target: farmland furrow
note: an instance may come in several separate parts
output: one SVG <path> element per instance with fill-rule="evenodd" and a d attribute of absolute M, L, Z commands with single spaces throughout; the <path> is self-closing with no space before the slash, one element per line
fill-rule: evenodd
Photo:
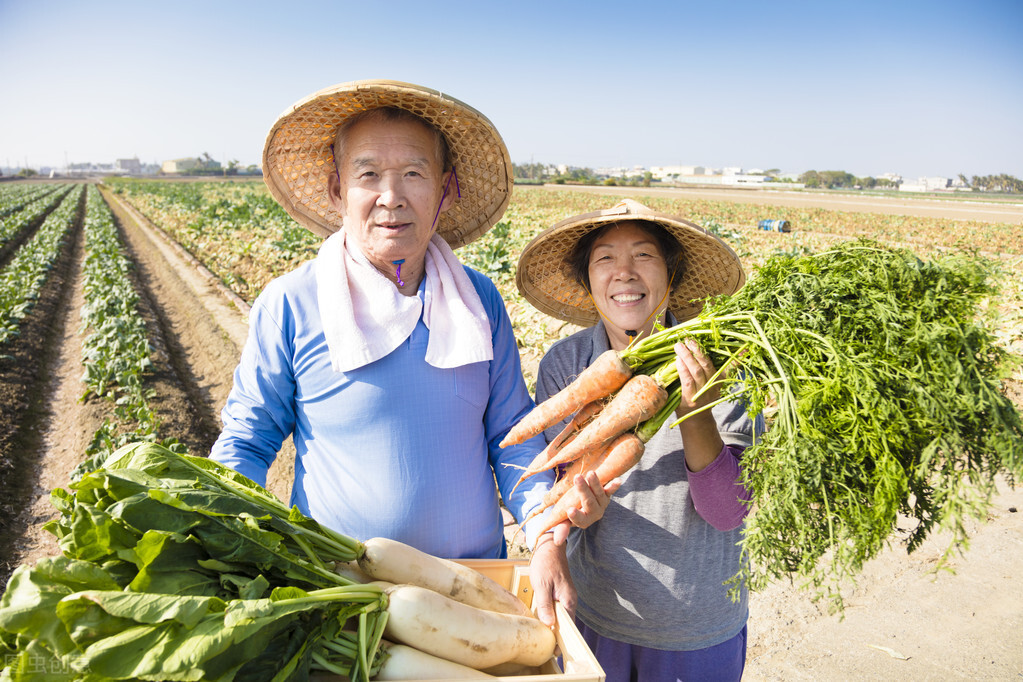
<path fill-rule="evenodd" d="M 17 565 L 16 548 L 29 521 L 28 508 L 35 493 L 35 481 L 39 480 L 39 466 L 42 459 L 46 429 L 53 417 L 51 405 L 56 386 L 55 369 L 63 352 L 65 331 L 76 323 L 71 306 L 73 281 L 81 255 L 81 216 L 85 197 L 82 193 L 75 219 L 32 308 L 32 314 L 20 325 L 18 337 L 9 341 L 0 356 L 0 482 L 0 580 L 5 582 L 10 571 Z"/>
<path fill-rule="evenodd" d="M 193 454 L 205 455 L 220 429 L 219 411 L 224 404 L 233 382 L 233 372 L 247 336 L 247 305 L 177 244 L 165 236 L 159 226 L 153 224 L 130 205 L 111 193 L 104 193 L 123 229 L 130 250 L 149 292 L 152 306 L 162 319 L 166 338 L 171 339 L 184 382 L 197 405 L 204 405 L 213 419 L 214 432 L 198 445 L 189 447 Z M 289 499 L 295 449 L 289 438 L 268 474 L 267 488 L 284 501 Z M 169 422 L 164 430 L 169 435 L 177 435 Z"/>
<path fill-rule="evenodd" d="M 50 489 L 67 486 L 71 470 L 82 460 L 95 431 L 112 412 L 111 401 L 92 396 L 82 402 L 82 339 L 79 315 L 83 302 L 81 279 L 83 251 L 80 219 L 46 288 L 9 359 L 0 363 L 0 390 L 4 408 L 0 428 L 0 464 L 7 462 L 0 487 L 0 585 L 5 585 L 11 569 L 60 552 L 54 540 L 41 526 L 56 514 L 49 500 Z M 231 386 L 232 376 L 247 330 L 243 315 L 190 264 L 181 260 L 147 225 L 140 224 L 121 203 L 107 196 L 128 256 L 135 266 L 132 278 L 139 296 L 138 309 L 145 321 L 152 352 L 153 369 L 144 376 L 145 388 L 153 390 L 148 403 L 157 416 L 160 437 L 176 437 L 193 454 L 205 456 L 220 430 L 219 411 Z M 283 456 L 274 473 L 276 492 L 287 500 L 290 459 Z"/>

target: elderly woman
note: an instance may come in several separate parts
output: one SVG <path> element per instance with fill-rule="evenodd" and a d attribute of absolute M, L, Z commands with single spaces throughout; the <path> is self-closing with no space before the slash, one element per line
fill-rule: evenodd
<path fill-rule="evenodd" d="M 747 592 L 733 602 L 724 583 L 739 571 L 741 558 L 739 544 L 748 496 L 738 480 L 742 453 L 764 428 L 739 402 L 726 402 L 672 427 L 670 419 L 647 444 L 642 461 L 622 478 L 620 487 L 600 521 L 585 529 L 572 529 L 568 542 L 569 566 L 578 594 L 577 619 L 580 630 L 606 672 L 608 681 L 740 680 L 743 670 L 746 650 Z M 540 234 L 521 254 L 518 276 L 519 291 L 541 311 L 586 328 L 554 344 L 539 364 L 536 397 L 537 404 L 558 392 L 604 351 L 624 349 L 635 335 L 650 335 L 656 325 L 671 326 L 697 315 L 706 296 L 735 293 L 746 279 L 737 256 L 724 242 L 691 223 L 653 211 L 628 199 L 608 210 L 568 218 Z M 674 348 L 683 392 L 680 417 L 720 398 L 716 389 L 694 398 L 716 370 L 696 345 L 679 344 Z M 548 442 L 560 432 L 563 423 L 545 432 Z"/>

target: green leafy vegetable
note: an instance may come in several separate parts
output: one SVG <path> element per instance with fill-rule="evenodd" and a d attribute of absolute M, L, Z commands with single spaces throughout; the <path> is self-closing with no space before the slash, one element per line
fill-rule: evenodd
<path fill-rule="evenodd" d="M 838 583 L 854 575 L 887 544 L 901 513 L 916 521 L 907 538 L 910 552 L 936 527 L 949 527 L 954 538 L 945 555 L 968 542 L 964 520 L 984 515 L 1001 474 L 1012 484 L 1023 471 L 1023 422 L 999 385 L 1011 361 L 984 318 L 987 299 L 996 292 L 993 265 L 979 257 L 958 253 L 927 263 L 906 251 L 858 240 L 815 255 L 774 257 L 737 294 L 708 301 L 699 317 L 636 342 L 621 355 L 640 372 L 671 378 L 672 346 L 678 339 L 697 338 L 719 368 L 725 397 L 738 390 L 753 412 L 768 415 L 770 428 L 743 456 L 743 482 L 751 492 L 754 504 L 741 541 L 747 563 L 734 580 L 744 580 L 755 590 L 775 578 L 801 576 L 841 604 Z M 677 389 L 665 410 L 638 429 L 657 429 L 672 413 L 680 398 Z"/>
<path fill-rule="evenodd" d="M 101 469 L 79 473 L 68 491 L 56 489 L 51 497 L 61 516 L 45 526 L 58 537 L 64 556 L 17 568 L 0 602 L 0 654 L 4 655 L 0 680 L 109 679 L 192 680 L 280 680 L 305 678 L 312 664 L 365 681 L 379 665 L 378 647 L 385 617 L 386 596 L 377 587 L 356 584 L 332 571 L 334 561 L 352 561 L 366 551 L 360 542 L 323 528 L 294 509 L 289 509 L 263 488 L 210 460 L 181 455 L 153 442 L 123 447 L 108 457 Z M 356 624 L 355 631 L 341 635 L 350 620 Z"/>

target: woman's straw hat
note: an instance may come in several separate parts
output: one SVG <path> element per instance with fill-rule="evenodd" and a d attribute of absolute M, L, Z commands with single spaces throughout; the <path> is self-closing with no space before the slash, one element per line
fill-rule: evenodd
<path fill-rule="evenodd" d="M 592 300 L 581 284 L 573 276 L 568 258 L 578 241 L 589 232 L 607 224 L 628 221 L 644 221 L 660 225 L 679 242 L 682 248 L 681 276 L 668 300 L 668 308 L 679 322 L 695 317 L 702 308 L 703 299 L 717 294 L 731 294 L 739 290 L 745 281 L 745 275 L 738 257 L 721 239 L 702 228 L 683 219 L 659 213 L 635 201 L 626 199 L 609 209 L 577 215 L 561 221 L 537 235 L 526 247 L 520 256 L 516 278 L 518 289 L 525 298 L 541 312 L 580 326 L 592 326 L 600 319 Z"/>
<path fill-rule="evenodd" d="M 364 80 L 338 84 L 316 92 L 295 104 L 282 114 L 270 129 L 263 152 L 264 179 L 272 195 L 301 225 L 321 236 L 328 236 L 341 228 L 341 217 L 328 201 L 328 177 L 335 172 L 332 148 L 339 125 L 354 114 L 374 108 L 395 107 L 410 111 L 433 125 L 443 133 L 449 146 L 456 173 L 459 194 L 450 209 L 440 215 L 437 230 L 454 249 L 478 238 L 500 219 L 508 204 L 513 183 L 512 163 L 504 142 L 491 122 L 479 112 L 458 100 L 434 90 L 412 84 L 386 80 Z"/>

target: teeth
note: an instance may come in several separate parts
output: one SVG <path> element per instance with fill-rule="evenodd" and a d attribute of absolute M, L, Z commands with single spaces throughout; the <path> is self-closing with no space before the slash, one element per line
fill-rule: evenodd
<path fill-rule="evenodd" d="M 642 297 L 641 295 L 631 294 L 623 294 L 612 297 L 614 301 L 625 303 L 639 301 Z"/>

